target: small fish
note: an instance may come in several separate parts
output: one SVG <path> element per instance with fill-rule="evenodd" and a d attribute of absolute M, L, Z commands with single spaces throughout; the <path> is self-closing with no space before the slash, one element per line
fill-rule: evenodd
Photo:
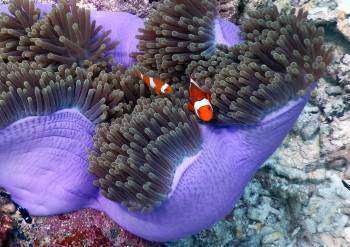
<path fill-rule="evenodd" d="M 173 88 L 168 84 L 163 82 L 160 78 L 156 78 L 145 75 L 142 73 L 138 71 L 136 73 L 138 77 L 144 81 L 146 85 L 154 90 L 157 95 L 162 94 L 169 94 L 173 92 Z"/>
<path fill-rule="evenodd" d="M 214 114 L 213 113 L 213 108 L 211 104 L 211 95 L 208 93 L 203 91 L 197 83 L 190 77 L 190 86 L 189 91 L 190 97 L 190 101 L 187 105 L 188 109 L 196 114 L 199 119 L 206 122 L 212 120 Z"/>
<path fill-rule="evenodd" d="M 30 215 L 29 214 L 28 210 L 22 207 L 15 203 L 15 205 L 17 209 L 21 215 L 23 219 L 24 219 L 26 223 L 30 224 L 32 223 L 32 219 Z"/>
<path fill-rule="evenodd" d="M 12 202 L 16 208 L 16 211 L 20 211 L 19 212 L 26 223 L 30 224 L 32 223 L 32 219 L 30 215 L 29 214 L 28 210 L 26 209 L 14 202 Z M 4 191 L 0 191 L 0 197 L 7 198 L 5 199 L 11 200 L 11 195 L 8 193 Z"/>
<path fill-rule="evenodd" d="M 350 190 L 350 185 L 343 180 L 342 181 L 343 186 L 349 190 Z"/>

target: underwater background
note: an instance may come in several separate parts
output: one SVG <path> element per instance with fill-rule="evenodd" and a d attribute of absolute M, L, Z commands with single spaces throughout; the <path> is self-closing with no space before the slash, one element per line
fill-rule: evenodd
<path fill-rule="evenodd" d="M 334 59 L 328 68 L 328 75 L 320 80 L 309 102 L 294 127 L 275 154 L 265 163 L 246 188 L 243 196 L 229 215 L 211 228 L 193 236 L 172 243 L 158 244 L 142 240 L 120 228 L 103 213 L 92 209 L 85 209 L 74 213 L 52 217 L 34 217 L 32 225 L 25 223 L 19 216 L 11 217 L 5 214 L 0 214 L 0 246 L 6 241 L 11 246 L 350 246 L 350 192 L 343 187 L 341 179 L 350 180 L 350 170 L 348 163 L 350 156 L 350 25 L 350 0 L 307 0 L 303 1 L 291 0 L 266 1 L 262 0 L 242 0 L 232 1 L 220 0 L 220 12 L 223 17 L 237 24 L 248 11 L 273 3 L 280 9 L 303 8 L 309 12 L 308 18 L 326 29 L 326 43 L 334 46 Z M 129 1 L 82 0 L 78 2 L 80 6 L 98 10 L 125 11 L 142 17 L 147 16 L 152 1 L 141 0 Z M 54 3 L 54 1 L 37 1 L 47 3 Z"/>

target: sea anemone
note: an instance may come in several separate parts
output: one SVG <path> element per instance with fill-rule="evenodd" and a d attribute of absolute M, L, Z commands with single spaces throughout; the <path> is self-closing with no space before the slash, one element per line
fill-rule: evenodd
<path fill-rule="evenodd" d="M 133 111 L 137 101 L 141 97 L 148 97 L 151 95 L 149 90 L 143 82 L 134 76 L 132 68 L 127 70 L 121 65 L 114 66 L 110 72 L 102 71 L 96 76 L 94 76 L 95 66 L 91 66 L 86 69 L 79 67 L 74 63 L 69 69 L 63 65 L 58 67 L 56 73 L 49 68 L 46 68 L 35 62 L 24 61 L 21 63 L 0 63 L 0 87 L 1 91 L 0 98 L 0 112 L 4 114 L 0 118 L 0 126 L 5 126 L 17 120 L 27 116 L 39 116 L 46 115 L 65 108 L 76 108 L 90 120 L 95 123 L 107 120 L 111 121 Z"/>
<path fill-rule="evenodd" d="M 109 35 L 112 30 L 104 31 L 101 25 L 97 26 L 96 20 L 91 20 L 90 10 L 78 7 L 74 0 L 69 4 L 64 0 L 52 8 L 51 12 L 44 16 L 44 18 L 33 25 L 28 33 L 31 45 L 26 47 L 25 43 L 20 42 L 20 49 L 23 51 L 22 56 L 29 60 L 33 60 L 46 66 L 52 65 L 54 66 L 62 64 L 69 65 L 76 63 L 81 67 L 86 67 L 95 64 L 104 68 L 108 67 L 112 62 L 112 57 L 110 52 L 117 46 L 118 42 L 110 40 Z"/>
<path fill-rule="evenodd" d="M 247 41 L 233 48 L 222 48 L 220 49 L 234 52 L 222 52 L 218 50 L 216 55 L 206 61 L 193 62 L 189 68 L 196 79 L 210 89 L 212 94 L 212 103 L 215 108 L 217 119 L 222 123 L 229 123 L 252 124 L 259 122 L 265 115 L 295 97 L 304 95 L 308 88 L 323 75 L 332 58 L 331 49 L 327 49 L 323 44 L 323 38 L 324 32 L 322 28 L 316 28 L 314 24 L 306 20 L 307 13 L 300 9 L 297 14 L 294 9 L 289 13 L 281 13 L 275 7 L 248 13 L 250 17 L 242 23 L 242 35 Z"/>
<path fill-rule="evenodd" d="M 87 118 L 93 122 L 100 122 L 106 119 L 107 115 L 107 111 L 106 100 L 110 92 L 109 86 L 93 88 L 91 79 L 87 78 L 83 80 L 73 78 L 69 76 L 63 79 L 55 75 L 51 70 L 44 68 L 34 62 L 24 62 L 20 63 L 2 63 L 0 66 L 3 70 L 2 78 L 7 79 L 0 82 L 0 87 L 4 88 L 0 96 L 0 126 L 4 127 L 17 120 L 27 116 L 37 116 L 46 115 L 65 108 L 78 108 Z"/>
<path fill-rule="evenodd" d="M 24 61 L 20 63 L 14 62 L 10 62 L 6 63 L 0 60 L 0 85 L 1 93 L 9 91 L 9 87 L 18 88 L 24 87 L 22 86 L 28 83 L 34 86 L 39 85 L 42 87 L 49 84 L 47 83 L 54 78 L 54 74 L 51 70 L 43 68 L 38 63 L 32 62 Z"/>
<path fill-rule="evenodd" d="M 140 30 L 141 34 L 136 37 L 140 40 L 138 46 L 140 53 L 136 56 L 140 66 L 143 66 L 148 73 L 154 73 L 167 82 L 179 82 L 187 78 L 184 73 L 188 64 L 193 60 L 197 60 L 212 55 L 215 49 L 215 35 L 216 1 L 212 0 L 206 1 L 182 1 L 178 3 L 175 1 L 163 1 L 156 4 L 155 8 L 151 12 L 144 28 Z"/>
<path fill-rule="evenodd" d="M 30 29 L 33 24 L 38 21 L 41 12 L 40 9 L 35 9 L 34 1 L 28 0 L 13 0 L 8 4 L 9 13 L 1 13 L 0 18 L 0 58 L 10 61 L 19 61 L 23 60 L 21 46 L 29 46 L 29 40 L 26 36 Z"/>
<path fill-rule="evenodd" d="M 75 62 L 73 65 L 67 68 L 65 65 L 60 65 L 56 74 L 56 80 L 65 81 L 89 81 L 93 89 L 101 93 L 99 96 L 105 98 L 105 102 L 108 107 L 105 115 L 104 120 L 110 119 L 114 117 L 119 116 L 126 112 L 123 106 L 126 101 L 124 98 L 124 93 L 115 86 L 116 84 L 120 83 L 121 77 L 126 70 L 124 66 L 118 65 L 113 67 L 111 72 L 101 71 L 99 67 L 95 64 L 85 69 L 78 66 Z"/>
<path fill-rule="evenodd" d="M 47 56 L 39 62 L 3 65 L 4 73 L 0 75 L 1 82 L 0 111 L 1 120 L 0 139 L 0 187 L 5 187 L 12 195 L 13 200 L 25 207 L 34 215 L 48 215 L 64 213 L 86 207 L 102 210 L 121 226 L 143 238 L 154 241 L 171 241 L 190 235 L 210 226 L 226 215 L 240 197 L 245 187 L 260 166 L 279 146 L 297 119 L 310 96 L 314 80 L 321 76 L 331 57 L 330 52 L 322 46 L 322 32 L 306 22 L 304 12 L 281 14 L 275 9 L 253 14 L 243 25 L 244 36 L 248 40 L 235 47 L 231 46 L 241 41 L 237 33 L 233 35 L 215 30 L 215 41 L 212 40 L 213 24 L 220 26 L 222 22 L 214 17 L 213 1 L 171 1 L 166 0 L 157 5 L 144 29 L 140 42 L 141 52 L 139 66 L 159 74 L 165 80 L 174 79 L 175 93 L 169 97 L 153 95 L 130 69 L 108 67 L 108 71 L 99 70 L 94 64 L 74 60 L 62 65 L 65 60 L 49 60 Z M 225 125 L 197 123 L 195 115 L 182 108 L 188 93 L 181 80 L 186 77 L 185 71 L 189 63 L 197 80 L 211 91 L 217 120 Z M 115 14 L 116 23 L 130 21 L 130 27 L 136 27 L 140 21 L 130 16 L 104 12 L 98 17 L 105 27 L 112 26 L 110 20 Z M 129 44 L 134 44 L 132 29 L 125 28 L 120 40 L 131 40 Z M 75 7 L 69 7 L 66 21 L 73 19 Z M 62 13 L 62 4 L 51 13 Z M 122 57 L 131 50 L 123 46 Z M 174 46 L 175 42 L 187 44 L 183 47 Z M 192 59 L 198 61 L 199 67 L 192 63 Z M 289 24 L 296 33 L 292 35 Z M 164 67 L 159 59 L 165 59 Z M 255 123 L 250 126 L 242 123 Z M 47 72 L 46 78 L 40 77 Z M 156 47 L 164 43 L 165 47 Z M 45 56 L 45 52 L 36 56 Z"/>
<path fill-rule="evenodd" d="M 193 115 L 186 114 L 181 108 L 176 107 L 167 98 L 150 99 L 140 98 L 132 114 L 127 114 L 121 119 L 110 124 L 101 124 L 97 130 L 94 145 L 97 151 L 91 154 L 89 171 L 98 178 L 94 184 L 101 188 L 101 193 L 109 199 L 120 203 L 132 211 L 148 212 L 161 205 L 170 192 L 176 168 L 183 161 L 184 157 L 191 156 L 199 151 L 201 141 L 199 127 Z"/>
<path fill-rule="evenodd" d="M 212 90 L 215 75 L 219 74 L 223 68 L 227 66 L 235 63 L 239 63 L 238 55 L 242 55 L 242 52 L 246 46 L 243 44 L 239 44 L 230 47 L 226 45 L 222 45 L 217 45 L 217 48 L 214 54 L 207 59 L 202 59 L 198 61 L 192 61 L 188 66 L 186 70 L 186 74 L 190 75 L 202 89 L 209 92 L 211 88 Z"/>
<path fill-rule="evenodd" d="M 93 86 L 96 87 L 107 84 L 112 89 L 107 99 L 107 104 L 109 108 L 109 118 L 113 121 L 119 118 L 123 117 L 124 114 L 130 114 L 133 110 L 137 102 L 140 97 L 145 97 L 147 98 L 151 96 L 151 92 L 142 80 L 135 76 L 134 68 L 125 69 L 123 66 L 119 65 L 113 67 L 111 72 L 107 72 L 103 71 L 93 81 Z"/>

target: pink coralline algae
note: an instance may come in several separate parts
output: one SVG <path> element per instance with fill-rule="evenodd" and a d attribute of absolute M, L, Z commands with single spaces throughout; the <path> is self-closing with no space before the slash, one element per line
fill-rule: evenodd
<path fill-rule="evenodd" d="M 3 215 L 0 216 L 0 241 L 8 239 L 10 233 L 14 234 L 14 239 L 9 246 L 27 246 L 44 247 L 73 246 L 100 247 L 119 246 L 146 247 L 152 244 L 135 236 L 120 228 L 103 213 L 93 209 L 84 209 L 73 213 L 51 217 L 33 217 L 33 224 L 27 224 L 18 217 L 15 221 L 18 223 L 14 230 L 12 230 L 13 225 L 11 216 Z M 0 242 L 0 246 L 5 246 L 4 242 Z"/>
<path fill-rule="evenodd" d="M 137 247 L 158 246 L 139 238 L 119 227 L 107 216 L 102 212 L 92 209 L 83 209 L 73 213 L 63 214 L 51 217 L 33 217 L 33 224 L 28 224 L 23 220 L 22 216 L 10 200 L 10 196 L 7 192 L 0 190 L 1 193 L 0 198 L 0 247 L 7 246 L 39 247 L 78 246 L 91 247 L 128 246 Z"/>
<path fill-rule="evenodd" d="M 13 223 L 13 219 L 8 215 L 1 213 L 0 214 L 0 246 L 5 246 L 9 239 L 8 239 L 10 234 L 12 230 L 14 225 Z"/>
<path fill-rule="evenodd" d="M 1 194 L 7 195 L 8 194 L 2 190 L 4 189 L 0 188 L 0 239 L 0 247 L 2 246 L 6 246 L 9 240 L 10 235 L 14 227 L 14 220 L 10 215 L 14 210 L 14 205 L 8 201 L 10 200 L 4 196 L 1 196 Z"/>

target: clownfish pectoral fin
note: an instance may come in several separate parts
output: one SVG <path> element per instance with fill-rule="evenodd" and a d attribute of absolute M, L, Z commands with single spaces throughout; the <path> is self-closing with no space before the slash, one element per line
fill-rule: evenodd
<path fill-rule="evenodd" d="M 210 103 L 212 99 L 212 97 L 210 93 L 206 93 L 206 97 L 209 101 Z"/>
<path fill-rule="evenodd" d="M 188 110 L 192 112 L 195 112 L 194 105 L 192 102 L 188 102 L 187 105 Z"/>

